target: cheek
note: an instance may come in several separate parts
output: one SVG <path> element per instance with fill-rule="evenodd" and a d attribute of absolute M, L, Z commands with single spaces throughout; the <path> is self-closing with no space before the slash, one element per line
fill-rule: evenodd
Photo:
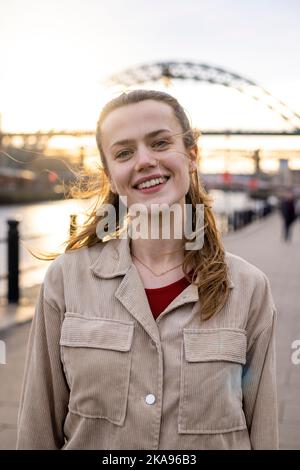
<path fill-rule="evenodd" d="M 111 174 L 114 181 L 117 186 L 123 186 L 128 184 L 129 177 L 126 168 L 112 168 Z"/>
<path fill-rule="evenodd" d="M 185 194 L 188 192 L 190 186 L 190 182 L 191 180 L 188 166 L 184 163 L 176 167 L 174 183 L 176 188 L 178 192 Z"/>
<path fill-rule="evenodd" d="M 177 160 L 177 161 L 173 163 L 173 170 L 176 177 L 177 180 L 178 178 L 183 182 L 189 181 L 190 177 L 188 163 L 185 161 L 181 159 L 182 160 Z"/>
<path fill-rule="evenodd" d="M 186 158 L 184 149 L 174 149 L 174 151 L 170 151 L 170 153 L 169 154 L 164 156 L 163 161 L 164 165 L 169 167 L 172 171 L 183 174 L 186 170 L 187 172 L 189 167 L 187 156 Z"/>

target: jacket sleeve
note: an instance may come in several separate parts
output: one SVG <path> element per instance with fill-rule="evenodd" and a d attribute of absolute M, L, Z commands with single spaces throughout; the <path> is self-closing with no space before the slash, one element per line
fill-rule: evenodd
<path fill-rule="evenodd" d="M 249 432 L 250 440 L 252 449 L 279 449 L 278 428 L 278 416 L 277 395 L 276 372 L 275 333 L 276 320 L 277 316 L 268 282 L 265 278 L 263 290 L 264 294 L 260 301 L 260 305 L 257 309 L 257 315 L 254 319 L 255 325 L 255 335 L 251 339 L 251 343 L 247 353 L 247 357 L 243 372 L 243 378 L 242 382 L 243 390 L 244 411 Z"/>
<path fill-rule="evenodd" d="M 56 307 L 51 305 L 45 298 L 44 291 L 44 284 L 42 284 L 30 331 L 25 363 L 25 370 L 20 400 L 18 418 L 17 449 L 61 449 L 64 444 L 64 434 L 63 429 L 64 421 L 68 411 L 69 391 L 60 359 L 60 348 L 59 344 L 61 324 L 61 315 Z"/>

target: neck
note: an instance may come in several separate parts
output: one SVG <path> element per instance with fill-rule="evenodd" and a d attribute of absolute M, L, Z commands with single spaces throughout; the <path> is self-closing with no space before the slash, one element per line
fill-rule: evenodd
<path fill-rule="evenodd" d="M 162 239 L 157 239 L 150 240 L 139 239 L 133 240 L 133 238 L 130 242 L 131 246 L 131 253 L 142 259 L 145 263 L 151 266 L 155 266 L 159 265 L 164 266 L 174 265 L 179 262 L 183 261 L 184 257 L 184 241 L 179 239 L 170 239 L 166 240 Z"/>
<path fill-rule="evenodd" d="M 183 229 L 184 220 L 183 215 L 183 210 L 184 200 L 175 206 L 175 213 L 172 211 L 161 212 L 149 211 L 139 213 L 138 217 L 133 216 L 131 222 L 134 228 L 133 233 L 138 226 L 137 233 L 142 234 L 141 236 L 133 236 L 130 241 L 131 247 L 131 253 L 140 258 L 146 263 L 151 266 L 159 265 L 164 266 L 174 265 L 179 262 L 183 261 L 186 240 Z"/>

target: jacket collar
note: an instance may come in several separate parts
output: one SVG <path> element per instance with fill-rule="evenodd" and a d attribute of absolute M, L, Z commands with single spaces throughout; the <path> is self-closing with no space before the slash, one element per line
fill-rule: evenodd
<path fill-rule="evenodd" d="M 89 268 L 98 276 L 107 279 L 126 274 L 132 263 L 129 243 L 130 239 L 128 236 L 127 239 L 112 239 L 108 241 L 97 244 L 93 247 L 95 249 L 91 252 L 92 258 L 92 263 Z M 99 244 L 101 248 L 99 253 Z"/>
<path fill-rule="evenodd" d="M 103 245 L 99 255 L 99 244 L 96 244 L 93 248 L 91 255 L 92 261 L 90 268 L 94 274 L 102 278 L 107 279 L 113 278 L 121 275 L 125 275 L 132 265 L 132 260 L 130 250 L 130 237 L 122 239 L 112 239 L 106 242 L 102 242 Z M 233 288 L 234 284 L 232 279 L 231 264 L 228 260 L 228 256 L 225 256 L 228 268 L 229 288 Z"/>

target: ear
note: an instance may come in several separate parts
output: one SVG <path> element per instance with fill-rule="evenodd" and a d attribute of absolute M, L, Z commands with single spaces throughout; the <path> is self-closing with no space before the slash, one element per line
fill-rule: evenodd
<path fill-rule="evenodd" d="M 116 194 L 117 193 L 116 188 L 113 181 L 112 180 L 108 171 L 106 167 L 104 167 L 104 171 L 106 176 L 109 181 L 110 189 L 112 192 Z"/>
<path fill-rule="evenodd" d="M 114 194 L 117 194 L 117 191 L 114 183 L 109 177 L 110 189 Z"/>

